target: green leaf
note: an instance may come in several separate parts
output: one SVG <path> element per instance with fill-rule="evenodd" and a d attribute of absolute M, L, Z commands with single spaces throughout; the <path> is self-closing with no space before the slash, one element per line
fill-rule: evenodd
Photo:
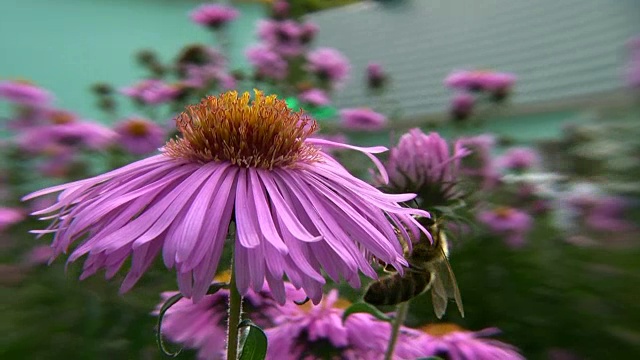
<path fill-rule="evenodd" d="M 241 331 L 240 338 L 239 360 L 263 360 L 266 358 L 267 348 L 267 338 L 263 330 L 250 320 L 246 319 L 241 321 L 238 327 Z"/>
<path fill-rule="evenodd" d="M 336 116 L 337 112 L 336 108 L 329 106 L 320 106 L 322 107 L 317 107 L 310 111 L 310 112 L 315 119 L 319 120 L 323 120 L 332 118 Z"/>
<path fill-rule="evenodd" d="M 221 289 L 225 288 L 226 290 L 229 286 L 229 284 L 227 283 L 215 283 L 211 284 L 207 292 L 207 295 L 211 295 L 214 294 Z"/>
<path fill-rule="evenodd" d="M 299 110 L 300 104 L 297 98 L 295 97 L 287 97 L 285 100 L 286 105 L 291 109 L 295 111 Z"/>
<path fill-rule="evenodd" d="M 163 341 L 161 329 L 162 322 L 164 315 L 169 308 L 175 304 L 184 297 L 180 293 L 173 296 L 166 301 L 161 308 L 158 316 L 157 329 L 157 342 L 161 352 L 166 356 L 175 357 L 180 353 L 182 349 L 180 349 L 174 353 L 170 352 L 165 346 Z"/>
<path fill-rule="evenodd" d="M 372 315 L 376 318 L 383 321 L 389 322 L 393 321 L 393 318 L 388 316 L 378 309 L 372 305 L 365 303 L 359 302 L 361 303 L 355 303 L 345 310 L 342 317 L 342 322 L 346 321 L 347 317 L 355 313 L 367 313 Z"/>

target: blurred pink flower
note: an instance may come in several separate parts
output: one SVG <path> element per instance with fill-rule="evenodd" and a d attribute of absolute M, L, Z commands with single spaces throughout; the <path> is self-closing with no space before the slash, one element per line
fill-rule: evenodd
<path fill-rule="evenodd" d="M 387 75 L 383 69 L 382 64 L 370 62 L 367 66 L 366 70 L 367 80 L 367 85 L 369 88 L 376 89 L 383 87 L 387 81 Z"/>
<path fill-rule="evenodd" d="M 256 68 L 256 74 L 260 77 L 264 77 L 277 80 L 281 80 L 285 78 L 288 72 L 288 63 L 280 55 L 273 51 L 267 46 L 263 44 L 258 44 L 248 48 L 245 53 L 250 64 Z"/>
<path fill-rule="evenodd" d="M 592 229 L 596 231 L 609 232 L 623 232 L 637 229 L 634 223 L 626 219 L 629 208 L 629 203 L 622 198 L 611 196 L 605 196 L 597 199 L 587 212 L 585 219 L 585 224 Z"/>
<path fill-rule="evenodd" d="M 26 82 L 18 81 L 0 81 L 0 97 L 16 104 L 33 107 L 41 107 L 49 105 L 53 99 L 53 95 L 48 91 L 44 89 Z"/>
<path fill-rule="evenodd" d="M 143 104 L 158 104 L 168 102 L 174 100 L 179 93 L 181 91 L 176 87 L 159 80 L 153 79 L 145 79 L 132 86 L 120 89 L 121 93 Z"/>
<path fill-rule="evenodd" d="M 469 154 L 469 151 L 462 147 L 459 142 L 454 143 L 451 153 L 447 142 L 438 133 L 432 132 L 426 135 L 417 127 L 402 135 L 396 146 L 392 148 L 386 166 L 390 178 L 389 187 L 395 191 L 402 192 L 416 192 L 421 199 L 428 201 L 430 205 L 445 205 L 450 200 L 456 198 L 459 194 L 456 185 L 458 181 L 460 160 Z"/>
<path fill-rule="evenodd" d="M 492 156 L 493 149 L 495 144 L 495 136 L 488 134 L 484 134 L 470 137 L 461 137 L 458 141 L 459 145 L 470 151 L 470 154 L 463 159 L 460 164 L 460 172 L 465 176 L 478 181 L 483 189 L 492 189 L 498 182 L 500 175 L 496 169 Z"/>
<path fill-rule="evenodd" d="M 400 357 L 408 359 L 421 358 L 433 356 L 445 359 L 458 360 L 523 360 L 525 359 L 514 346 L 487 337 L 495 334 L 499 332 L 496 328 L 491 328 L 474 332 L 464 330 L 454 324 L 434 324 L 426 327 L 425 332 L 423 332 L 409 344 L 398 349 L 409 357 Z"/>
<path fill-rule="evenodd" d="M 531 148 L 523 147 L 515 147 L 509 149 L 505 154 L 496 159 L 496 165 L 504 169 L 519 171 L 523 171 L 528 170 L 539 164 L 540 160 L 537 152 Z"/>
<path fill-rule="evenodd" d="M 451 105 L 450 111 L 451 115 L 454 120 L 464 120 L 468 118 L 471 114 L 475 104 L 475 100 L 474 96 L 466 92 L 459 92 L 454 95 L 451 101 Z"/>
<path fill-rule="evenodd" d="M 349 76 L 350 66 L 348 59 L 341 53 L 337 50 L 332 48 L 319 48 L 311 51 L 307 54 L 308 70 L 315 74 L 320 80 L 328 83 L 332 89 L 338 88 L 342 86 Z"/>
<path fill-rule="evenodd" d="M 214 30 L 218 30 L 239 16 L 239 12 L 233 7 L 221 4 L 203 4 L 191 12 L 190 15 L 191 20 L 200 25 L 209 27 Z"/>
<path fill-rule="evenodd" d="M 385 352 L 391 328 L 389 323 L 379 321 L 368 314 L 352 314 L 343 324 L 342 315 L 349 303 L 338 298 L 338 292 L 334 289 L 329 292 L 317 306 L 309 304 L 302 305 L 288 304 L 280 308 L 281 314 L 274 318 L 275 326 L 266 330 L 267 337 L 269 341 L 267 359 L 273 360 L 324 359 L 331 359 L 335 358 L 357 360 L 380 359 Z"/>
<path fill-rule="evenodd" d="M 33 248 L 28 252 L 24 258 L 23 263 L 28 267 L 32 267 L 40 265 L 47 264 L 53 256 L 53 249 L 48 245 L 40 245 Z"/>
<path fill-rule="evenodd" d="M 387 120 L 386 116 L 371 109 L 367 108 L 352 108 L 348 109 L 344 109 L 340 110 L 341 123 L 340 123 L 343 128 L 352 130 L 375 131 L 383 129 L 387 124 Z"/>
<path fill-rule="evenodd" d="M 444 82 L 445 86 L 455 89 L 465 91 L 486 91 L 491 92 L 497 96 L 506 96 L 516 82 L 516 77 L 514 74 L 491 71 L 479 70 L 470 71 L 464 70 L 457 70 L 448 75 Z"/>
<path fill-rule="evenodd" d="M 289 16 L 289 12 L 290 6 L 288 1 L 284 0 L 277 0 L 272 2 L 272 17 L 276 19 L 281 20 L 286 18 Z"/>
<path fill-rule="evenodd" d="M 525 236 L 533 226 L 533 220 L 529 214 L 514 208 L 504 207 L 499 207 L 494 209 L 481 211 L 478 215 L 478 220 L 486 225 L 494 233 L 505 238 L 507 245 L 513 248 L 520 248 L 525 244 L 526 240 Z"/>
<path fill-rule="evenodd" d="M 86 121 L 76 121 L 58 125 L 46 125 L 31 127 L 20 134 L 17 138 L 17 143 L 23 150 L 35 153 L 50 153 L 60 155 L 72 149 L 83 148 L 87 148 L 95 150 L 102 150 L 112 144 L 116 137 L 116 135 L 114 131 L 100 124 Z"/>
<path fill-rule="evenodd" d="M 260 290 L 266 280 L 277 301 L 285 302 L 283 276 L 289 278 L 296 288 L 302 288 L 315 303 L 321 299 L 324 280 L 323 271 L 334 281 L 346 280 L 352 287 L 360 286 L 360 273 L 373 278 L 378 277 L 369 261 L 373 257 L 392 266 L 401 272 L 407 264 L 394 228 L 400 224 L 416 237 L 423 229 L 413 215 L 430 216 L 425 211 L 403 208 L 400 203 L 415 198 L 414 194 L 386 194 L 352 175 L 334 159 L 316 147 L 327 144 L 361 151 L 372 159 L 384 173 L 383 165 L 372 154 L 384 151 L 382 147 L 362 148 L 309 137 L 318 126 L 301 112 L 293 113 L 283 100 L 257 92 L 252 102 L 249 92 L 241 95 L 231 92 L 203 99 L 200 104 L 188 106 L 176 119 L 182 136 L 168 142 L 161 153 L 98 176 L 41 190 L 26 196 L 23 201 L 59 191 L 58 203 L 33 215 L 47 215 L 54 223 L 42 233 L 54 233 L 53 246 L 56 257 L 81 240 L 68 259 L 72 262 L 86 255 L 82 279 L 106 268 L 107 279 L 113 277 L 131 256 L 131 265 L 120 290 L 124 293 L 134 286 L 161 251 L 166 268 L 176 268 L 178 285 L 182 294 L 197 301 L 203 298 L 217 269 L 233 214 L 236 230 L 233 245 L 236 284 L 241 294 L 246 294 L 250 288 Z"/>
<path fill-rule="evenodd" d="M 20 209 L 5 207 L 0 207 L 0 232 L 1 232 L 18 223 L 22 221 L 25 217 L 25 213 Z"/>
<path fill-rule="evenodd" d="M 315 106 L 322 106 L 330 104 L 331 100 L 326 92 L 321 89 L 313 88 L 303 92 L 298 95 L 298 98 L 301 102 Z"/>
<path fill-rule="evenodd" d="M 114 129 L 119 136 L 118 143 L 127 151 L 133 154 L 138 155 L 147 154 L 155 151 L 164 144 L 167 135 L 164 129 L 159 125 L 146 119 L 138 117 L 131 117 L 120 122 L 115 125 Z"/>
<path fill-rule="evenodd" d="M 318 25 L 309 21 L 300 24 L 300 40 L 303 45 L 306 45 L 312 42 L 320 29 Z"/>

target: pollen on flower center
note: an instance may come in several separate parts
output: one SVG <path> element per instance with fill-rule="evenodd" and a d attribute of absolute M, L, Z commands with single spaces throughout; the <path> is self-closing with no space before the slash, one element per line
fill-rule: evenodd
<path fill-rule="evenodd" d="M 130 121 L 127 125 L 127 130 L 131 135 L 138 136 L 142 137 L 148 134 L 149 130 L 148 124 L 144 121 L 135 119 Z"/>
<path fill-rule="evenodd" d="M 443 336 L 448 334 L 454 332 L 464 331 L 464 329 L 457 325 L 452 323 L 435 323 L 429 324 L 424 326 L 420 328 L 423 332 L 433 336 Z"/>
<path fill-rule="evenodd" d="M 514 210 L 508 207 L 499 207 L 495 209 L 494 208 L 494 212 L 498 217 L 503 218 L 508 218 L 512 215 L 513 211 Z"/>
<path fill-rule="evenodd" d="M 255 98 L 250 102 L 250 94 L 246 92 L 240 96 L 234 90 L 217 96 L 210 96 L 202 100 L 200 104 L 188 106 L 176 119 L 177 127 L 183 136 L 169 141 L 165 147 L 168 156 L 201 162 L 220 161 L 228 161 L 240 167 L 254 167 L 270 169 L 281 167 L 291 167 L 300 162 L 313 162 L 319 160 L 319 149 L 306 143 L 305 139 L 317 130 L 316 122 L 302 113 L 291 111 L 283 100 L 278 100 L 275 95 L 264 96 L 262 92 L 255 90 Z"/>

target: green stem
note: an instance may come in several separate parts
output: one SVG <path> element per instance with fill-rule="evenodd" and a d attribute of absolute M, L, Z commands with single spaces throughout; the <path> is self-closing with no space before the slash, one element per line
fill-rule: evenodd
<path fill-rule="evenodd" d="M 392 325 L 392 331 L 386 353 L 384 359 L 387 360 L 392 360 L 394 351 L 396 345 L 399 334 L 401 325 L 403 324 L 408 312 L 409 305 L 408 302 L 403 302 L 397 306 L 396 311 L 396 315 L 394 321 Z"/>
<path fill-rule="evenodd" d="M 238 334 L 238 326 L 240 321 L 242 309 L 242 298 L 237 288 L 235 280 L 235 269 L 233 265 L 231 267 L 231 276 L 229 288 L 230 293 L 229 300 L 229 312 L 227 336 L 227 360 L 237 360 L 238 352 L 238 343 L 239 339 Z"/>

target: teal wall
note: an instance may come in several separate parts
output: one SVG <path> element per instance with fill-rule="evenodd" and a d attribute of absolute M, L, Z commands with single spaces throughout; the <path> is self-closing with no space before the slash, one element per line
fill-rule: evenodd
<path fill-rule="evenodd" d="M 133 54 L 140 49 L 150 47 L 157 50 L 163 60 L 171 60 L 183 45 L 194 42 L 215 43 L 213 36 L 210 32 L 190 22 L 187 13 L 202 2 L 189 0 L 0 0 L 0 79 L 20 78 L 34 82 L 54 92 L 59 106 L 70 109 L 88 117 L 99 117 L 99 113 L 94 106 L 94 97 L 87 91 L 91 84 L 103 80 L 118 86 L 126 86 L 141 76 L 143 71 L 134 64 Z M 264 6 L 255 4 L 237 4 L 243 14 L 228 28 L 232 46 L 230 50 L 232 68 L 244 67 L 243 48 L 254 39 L 254 23 L 264 15 Z"/>

